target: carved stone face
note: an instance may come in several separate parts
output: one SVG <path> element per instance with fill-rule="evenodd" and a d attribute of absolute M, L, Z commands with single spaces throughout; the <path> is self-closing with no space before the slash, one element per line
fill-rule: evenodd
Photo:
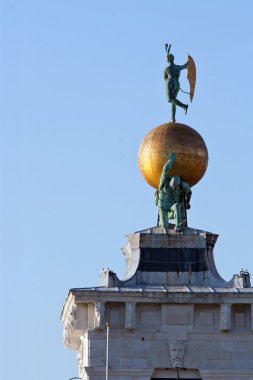
<path fill-rule="evenodd" d="M 185 350 L 185 341 L 175 341 L 177 342 L 172 342 L 170 345 L 170 355 L 172 368 L 177 368 L 175 367 L 181 368 L 183 367 L 183 363 Z"/>

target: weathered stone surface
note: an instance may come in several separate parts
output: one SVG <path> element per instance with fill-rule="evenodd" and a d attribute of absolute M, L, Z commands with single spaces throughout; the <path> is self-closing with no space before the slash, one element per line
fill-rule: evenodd
<path fill-rule="evenodd" d="M 109 378 L 117 380 L 141 380 L 165 378 L 177 378 L 176 367 L 180 367 L 180 377 L 191 379 L 253 380 L 253 289 L 250 285 L 247 273 L 236 275 L 228 282 L 224 281 L 216 270 L 213 258 L 213 248 L 218 236 L 208 232 L 186 228 L 183 235 L 176 234 L 171 230 L 170 234 L 166 234 L 159 228 L 153 228 L 130 235 L 124 251 L 127 267 L 125 280 L 119 280 L 113 271 L 105 271 L 101 273 L 102 286 L 95 288 L 81 288 L 71 289 L 62 312 L 62 320 L 64 324 L 64 338 L 66 346 L 77 351 L 79 375 L 83 380 L 101 380 L 105 378 L 107 332 L 106 326 L 109 322 Z M 202 263 L 194 265 L 195 258 Z"/>

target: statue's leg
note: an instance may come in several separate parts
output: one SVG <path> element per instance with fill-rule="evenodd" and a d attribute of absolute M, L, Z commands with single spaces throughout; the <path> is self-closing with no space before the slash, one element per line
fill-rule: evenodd
<path fill-rule="evenodd" d="M 171 212 L 172 210 L 174 213 L 175 228 L 176 230 L 180 230 L 181 229 L 180 227 L 182 224 L 182 215 L 181 208 L 179 203 L 175 203 L 171 208 Z"/>
<path fill-rule="evenodd" d="M 176 105 L 173 103 L 171 103 L 171 113 L 172 121 L 175 122 L 176 118 L 175 120 L 176 110 Z"/>
<path fill-rule="evenodd" d="M 171 118 L 172 122 L 173 122 L 177 121 L 175 120 L 176 110 L 176 103 L 175 105 L 176 98 L 174 92 L 174 88 L 172 87 L 168 87 L 168 90 L 167 95 L 168 101 L 171 105 Z"/>
<path fill-rule="evenodd" d="M 185 114 L 186 114 L 188 109 L 188 105 L 181 102 L 177 99 L 175 99 L 174 103 L 178 106 L 184 109 L 185 110 Z"/>
<path fill-rule="evenodd" d="M 188 109 L 188 105 L 181 102 L 177 99 L 177 96 L 179 91 L 179 87 L 171 86 L 172 87 L 168 87 L 167 96 L 168 100 L 171 104 L 172 121 L 175 122 L 176 106 L 178 106 L 184 109 L 186 115 Z"/>
<path fill-rule="evenodd" d="M 168 221 L 168 211 L 160 207 L 158 207 L 159 217 L 159 222 L 160 226 L 161 226 L 166 229 L 168 229 L 169 224 Z"/>

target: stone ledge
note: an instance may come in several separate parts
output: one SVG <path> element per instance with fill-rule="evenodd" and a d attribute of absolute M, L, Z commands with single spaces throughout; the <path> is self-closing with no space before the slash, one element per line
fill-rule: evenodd
<path fill-rule="evenodd" d="M 224 379 L 228 378 L 230 380 L 236 380 L 245 379 L 252 380 L 253 378 L 253 369 L 247 370 L 249 369 L 211 369 L 213 370 L 205 369 L 199 369 L 199 371 L 204 380 L 217 378 Z"/>
<path fill-rule="evenodd" d="M 108 373 L 109 376 L 134 376 L 147 377 L 147 379 L 150 379 L 153 372 L 153 369 L 138 368 L 109 368 Z M 84 367 L 84 368 L 86 372 L 89 376 L 94 375 L 105 375 L 106 368 L 104 367 L 97 368 L 91 367 Z"/>

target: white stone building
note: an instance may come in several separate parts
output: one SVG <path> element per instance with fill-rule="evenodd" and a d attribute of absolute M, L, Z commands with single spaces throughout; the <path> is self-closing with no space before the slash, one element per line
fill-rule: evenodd
<path fill-rule="evenodd" d="M 171 226 L 169 233 L 164 233 L 161 227 L 147 229 L 128 236 L 128 242 L 123 250 L 126 260 L 126 274 L 123 280 L 119 280 L 113 271 L 105 271 L 101 273 L 101 285 L 94 288 L 75 288 L 70 290 L 63 308 L 61 319 L 64 325 L 64 340 L 66 347 L 76 350 L 80 378 L 84 380 L 105 380 L 106 364 L 107 322 L 109 326 L 108 378 L 114 380 L 187 379 L 200 379 L 253 380 L 253 289 L 250 285 L 249 275 L 246 271 L 234 276 L 228 283 L 220 277 L 216 269 L 213 258 L 213 249 L 218 235 L 199 230 L 184 228 L 183 234 L 176 234 Z"/>

